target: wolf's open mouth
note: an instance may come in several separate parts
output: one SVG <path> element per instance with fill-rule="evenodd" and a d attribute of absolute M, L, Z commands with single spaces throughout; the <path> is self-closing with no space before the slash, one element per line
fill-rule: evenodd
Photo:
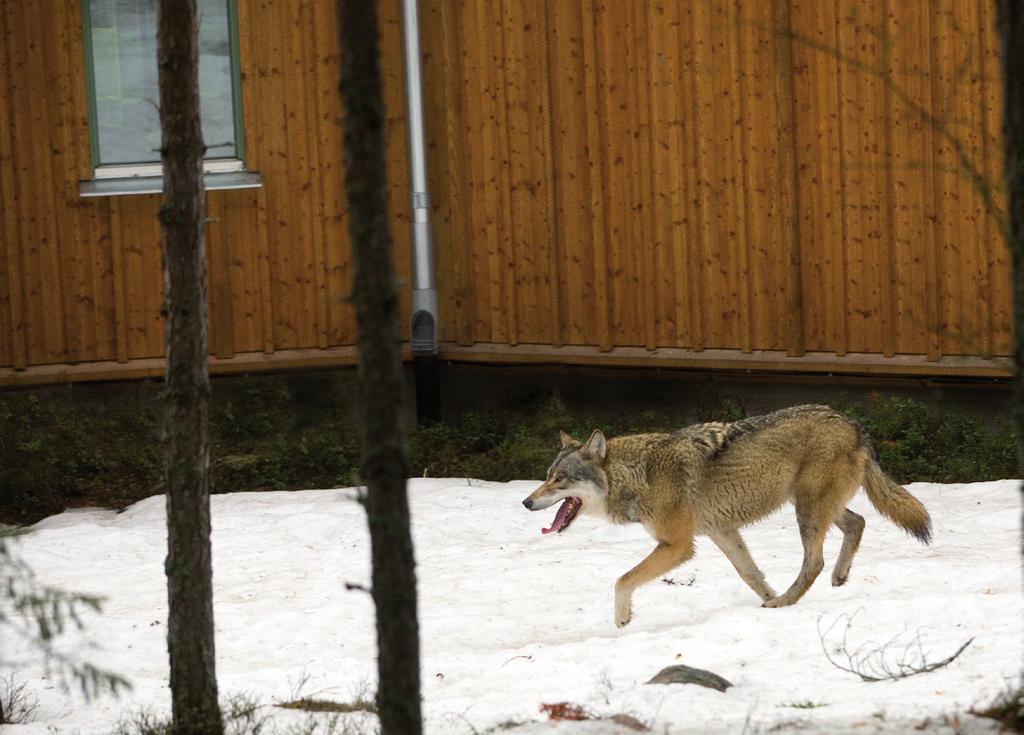
<path fill-rule="evenodd" d="M 548 534 L 554 532 L 560 532 L 565 530 L 575 518 L 582 506 L 582 499 L 575 497 L 567 497 L 559 508 L 552 524 L 550 528 L 542 528 L 542 534 Z"/>

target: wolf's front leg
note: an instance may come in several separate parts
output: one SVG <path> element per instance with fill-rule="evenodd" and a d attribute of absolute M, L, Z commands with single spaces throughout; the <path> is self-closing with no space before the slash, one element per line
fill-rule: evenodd
<path fill-rule="evenodd" d="M 693 556 L 694 550 L 692 533 L 676 537 L 670 542 L 661 542 L 642 562 L 618 579 L 615 586 L 615 608 L 614 623 L 621 628 L 631 621 L 631 603 L 633 591 L 640 586 L 671 570 Z"/>
<path fill-rule="evenodd" d="M 623 627 L 629 623 L 631 619 L 631 609 L 632 589 L 627 587 L 625 581 L 625 576 L 618 579 L 615 585 L 615 603 L 614 622 L 617 627 Z"/>

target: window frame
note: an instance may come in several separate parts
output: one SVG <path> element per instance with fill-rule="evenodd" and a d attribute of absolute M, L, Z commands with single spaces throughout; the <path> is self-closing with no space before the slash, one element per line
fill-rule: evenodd
<path fill-rule="evenodd" d="M 152 162 L 100 164 L 98 118 L 90 6 L 91 0 L 80 0 L 86 83 L 86 90 L 90 160 L 93 180 L 148 178 L 162 177 L 163 167 L 161 162 Z M 227 3 L 229 54 L 232 91 L 232 111 L 235 140 L 235 155 L 230 157 L 204 157 L 203 166 L 204 174 L 234 174 L 247 171 L 245 160 L 245 142 L 238 33 L 237 0 L 220 0 Z M 86 191 L 87 187 L 82 186 L 82 196 L 97 195 Z"/>

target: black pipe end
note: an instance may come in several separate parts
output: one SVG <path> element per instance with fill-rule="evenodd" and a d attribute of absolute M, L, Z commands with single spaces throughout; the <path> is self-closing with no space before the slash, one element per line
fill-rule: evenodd
<path fill-rule="evenodd" d="M 440 363 L 437 354 L 424 355 L 420 354 L 414 354 L 413 359 L 415 378 L 416 412 L 418 425 L 423 426 L 440 422 L 441 416 Z"/>

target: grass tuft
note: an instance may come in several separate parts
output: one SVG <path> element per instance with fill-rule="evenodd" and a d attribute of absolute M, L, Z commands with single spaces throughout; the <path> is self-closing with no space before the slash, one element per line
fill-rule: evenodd
<path fill-rule="evenodd" d="M 339 713 L 364 712 L 376 714 L 378 711 L 376 702 L 370 699 L 359 698 L 349 702 L 339 702 L 331 700 L 315 698 L 302 698 L 296 700 L 274 704 L 278 708 L 299 710 L 310 712 L 328 712 Z"/>
<path fill-rule="evenodd" d="M 816 702 L 809 700 L 804 700 L 781 704 L 782 707 L 802 709 L 814 709 L 828 706 L 827 703 Z"/>
<path fill-rule="evenodd" d="M 997 696 L 995 700 L 983 707 L 970 709 L 971 714 L 992 719 L 1000 723 L 1001 731 L 1024 733 L 1024 684 L 1019 683 L 1009 687 Z"/>
<path fill-rule="evenodd" d="M 0 725 L 16 725 L 27 724 L 33 720 L 39 705 L 38 700 L 30 690 L 25 682 L 18 681 L 13 673 L 0 678 L 0 709 L 3 713 L 3 717 L 0 721 Z"/>

